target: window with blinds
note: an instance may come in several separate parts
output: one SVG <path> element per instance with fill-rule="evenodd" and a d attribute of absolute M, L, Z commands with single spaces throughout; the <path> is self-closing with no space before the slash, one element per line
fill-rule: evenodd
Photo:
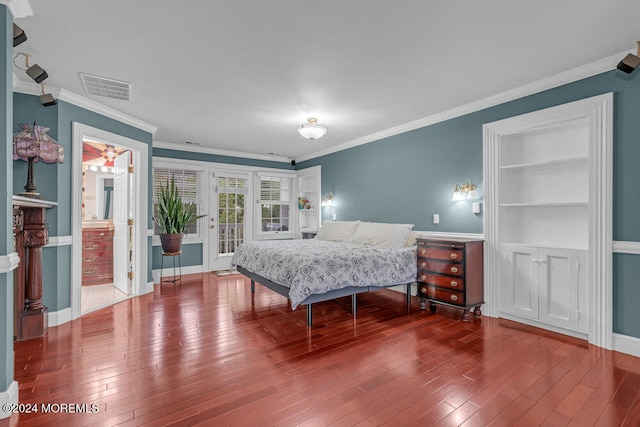
<path fill-rule="evenodd" d="M 196 203 L 197 212 L 201 212 L 203 202 L 200 188 L 201 172 L 194 170 L 162 168 L 153 168 L 153 211 L 155 216 L 157 213 L 157 202 L 160 187 L 164 187 L 173 178 L 179 194 L 183 202 L 187 204 L 192 203 Z M 198 224 L 198 220 L 194 220 L 187 225 L 185 233 L 192 235 L 199 235 Z M 154 225 L 154 233 L 159 235 L 157 225 Z"/>
<path fill-rule="evenodd" d="M 291 222 L 292 202 L 292 179 L 287 177 L 261 175 L 260 180 L 259 198 L 261 233 L 271 233 L 290 232 L 292 224 Z"/>

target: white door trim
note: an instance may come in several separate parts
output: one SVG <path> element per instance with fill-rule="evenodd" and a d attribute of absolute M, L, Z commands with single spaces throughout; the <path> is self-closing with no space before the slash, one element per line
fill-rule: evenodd
<path fill-rule="evenodd" d="M 134 274 L 132 294 L 139 295 L 144 292 L 147 282 L 147 241 L 148 195 L 148 144 L 120 135 L 73 121 L 72 160 L 72 206 L 71 221 L 72 243 L 71 276 L 71 305 L 72 319 L 78 318 L 81 314 L 81 245 L 82 231 L 81 226 L 82 220 L 81 216 L 82 164 L 82 143 L 85 138 L 124 147 L 134 152 L 133 164 L 136 172 L 134 176 L 134 185 L 140 197 L 136 198 L 133 208 L 135 221 L 133 228 L 133 235 L 135 252 L 133 262 Z"/>
<path fill-rule="evenodd" d="M 605 94 L 486 124 L 483 127 L 483 170 L 486 200 L 484 220 L 485 240 L 485 298 L 487 302 L 483 310 L 486 315 L 497 317 L 499 308 L 499 290 L 501 257 L 500 252 L 499 219 L 499 197 L 497 193 L 499 180 L 499 144 L 502 137 L 526 131 L 539 127 L 574 119 L 585 118 L 589 119 L 591 128 L 589 180 L 589 261 L 590 267 L 589 288 L 589 343 L 609 349 L 612 349 L 613 323 L 612 261 L 612 184 L 613 180 L 612 159 L 613 131 L 613 93 Z"/>

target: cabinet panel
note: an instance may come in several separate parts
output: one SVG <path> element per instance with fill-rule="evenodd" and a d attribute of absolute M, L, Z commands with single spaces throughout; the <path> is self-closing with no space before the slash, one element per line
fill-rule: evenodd
<path fill-rule="evenodd" d="M 508 313 L 523 316 L 534 319 L 538 317 L 538 291 L 537 286 L 538 282 L 536 265 L 534 261 L 535 249 L 526 247 L 520 248 L 508 247 L 506 250 L 506 281 L 504 285 L 504 303 L 503 310 Z"/>
<path fill-rule="evenodd" d="M 539 251 L 540 279 L 540 306 L 539 319 L 546 322 L 573 330 L 577 330 L 578 282 L 577 276 L 578 264 L 578 255 L 576 251 L 566 250 L 553 250 L 548 249 Z"/>

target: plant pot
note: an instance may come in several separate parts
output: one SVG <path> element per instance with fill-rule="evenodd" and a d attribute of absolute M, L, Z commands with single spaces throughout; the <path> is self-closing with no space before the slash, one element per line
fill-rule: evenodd
<path fill-rule="evenodd" d="M 163 253 L 168 254 L 175 254 L 181 252 L 181 247 L 183 235 L 182 233 L 174 233 L 172 234 L 161 234 L 159 235 L 163 252 Z"/>

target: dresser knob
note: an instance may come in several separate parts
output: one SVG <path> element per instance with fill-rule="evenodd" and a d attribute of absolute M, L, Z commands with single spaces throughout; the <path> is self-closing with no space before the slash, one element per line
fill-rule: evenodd
<path fill-rule="evenodd" d="M 422 262 L 420 265 L 421 268 L 426 268 L 426 262 Z"/>
<path fill-rule="evenodd" d="M 91 274 L 96 273 L 97 269 L 92 269 L 94 270 L 83 270 L 83 273 L 86 274 Z"/>
<path fill-rule="evenodd" d="M 85 262 L 93 262 L 98 258 L 96 257 L 95 257 L 91 259 L 89 259 L 82 257 L 82 260 Z"/>
<path fill-rule="evenodd" d="M 422 275 L 420 278 L 421 281 L 426 281 L 426 275 Z"/>
<path fill-rule="evenodd" d="M 422 287 L 421 289 L 421 293 L 425 294 L 427 293 L 427 289 L 426 287 Z"/>
<path fill-rule="evenodd" d="M 426 251 L 425 249 L 421 249 L 420 251 L 420 255 L 424 256 L 426 255 Z"/>
<path fill-rule="evenodd" d="M 456 258 L 457 260 L 458 256 L 456 253 L 451 253 L 450 256 L 450 258 L 455 260 Z"/>
<path fill-rule="evenodd" d="M 457 301 L 458 299 L 459 298 L 455 295 L 451 295 L 450 298 L 452 301 Z"/>
<path fill-rule="evenodd" d="M 458 283 L 456 282 L 458 281 L 452 280 L 450 283 L 450 284 L 452 287 L 456 287 Z"/>
<path fill-rule="evenodd" d="M 458 272 L 458 268 L 456 266 L 452 266 L 450 270 L 452 273 L 456 273 Z"/>

